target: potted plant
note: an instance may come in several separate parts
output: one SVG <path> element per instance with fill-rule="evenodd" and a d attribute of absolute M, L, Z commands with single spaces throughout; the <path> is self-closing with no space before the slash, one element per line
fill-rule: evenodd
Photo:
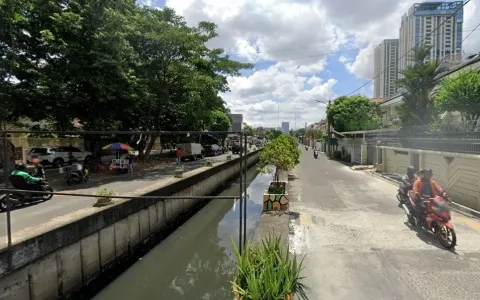
<path fill-rule="evenodd" d="M 97 197 L 97 202 L 93 205 L 96 207 L 105 206 L 113 203 L 113 201 L 111 197 L 112 195 L 113 197 L 114 193 L 112 190 L 105 188 L 101 188 L 100 190 L 99 188 L 95 194 Z"/>
<path fill-rule="evenodd" d="M 292 169 L 299 163 L 300 151 L 298 147 L 298 142 L 292 137 L 288 135 L 281 135 L 274 139 L 263 148 L 259 154 L 260 166 L 260 171 L 264 173 L 274 173 L 274 181 L 270 182 L 268 189 L 263 196 L 263 208 L 265 211 L 274 210 L 279 210 L 286 211 L 289 209 L 288 202 L 287 182 L 279 180 L 280 172 Z"/>
<path fill-rule="evenodd" d="M 258 245 L 248 243 L 241 254 L 238 249 L 234 243 L 234 249 L 236 257 L 236 275 L 233 282 L 233 292 L 236 300 L 276 299 L 293 300 L 294 296 L 301 299 L 308 299 L 305 292 L 309 289 L 302 282 L 304 278 L 299 275 L 302 269 L 303 259 L 299 262 L 295 256 L 289 254 L 289 251 L 283 251 L 281 245 L 281 238 L 269 236 Z"/>

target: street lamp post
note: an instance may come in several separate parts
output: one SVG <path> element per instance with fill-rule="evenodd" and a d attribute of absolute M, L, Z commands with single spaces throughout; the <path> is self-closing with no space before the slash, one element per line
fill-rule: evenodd
<path fill-rule="evenodd" d="M 328 114 L 327 116 L 327 136 L 328 138 L 327 153 L 330 158 L 331 155 L 331 125 L 329 121 L 328 123 Z M 321 103 L 327 106 L 328 108 L 328 104 L 329 106 L 331 102 L 329 99 L 328 103 L 324 102 L 325 101 L 316 100 L 316 102 Z"/>

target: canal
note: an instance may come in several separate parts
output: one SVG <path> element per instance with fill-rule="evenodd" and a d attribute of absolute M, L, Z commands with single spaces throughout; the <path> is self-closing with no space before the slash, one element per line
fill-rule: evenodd
<path fill-rule="evenodd" d="M 232 245 L 232 239 L 237 242 L 239 228 L 239 204 L 231 200 L 213 200 L 178 229 L 164 240 L 97 294 L 93 300 L 141 299 L 183 299 L 187 300 L 212 299 L 232 299 L 231 281 L 235 270 L 235 258 Z M 254 165 L 247 173 L 248 194 L 249 198 L 247 202 L 247 238 L 253 237 L 262 211 L 262 195 L 271 179 L 271 175 L 259 174 Z M 230 196 L 239 195 L 239 183 L 237 179 L 220 194 Z"/>

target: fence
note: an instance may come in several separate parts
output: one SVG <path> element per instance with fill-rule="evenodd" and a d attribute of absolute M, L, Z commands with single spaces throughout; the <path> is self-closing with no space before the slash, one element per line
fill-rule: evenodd
<path fill-rule="evenodd" d="M 401 129 L 378 130 L 365 132 L 365 136 L 368 144 L 373 144 L 385 146 L 408 148 L 437 151 L 476 154 L 480 154 L 480 121 L 474 119 L 473 121 L 455 122 L 438 122 L 430 125 L 405 127 Z"/>
<path fill-rule="evenodd" d="M 9 178 L 16 161 L 14 138 L 23 134 L 43 136 L 47 134 L 53 134 L 59 136 L 75 135 L 78 140 L 83 140 L 89 151 L 76 152 L 68 148 L 55 149 L 46 153 L 40 153 L 36 156 L 46 163 L 59 167 L 68 163 L 69 157 L 76 157 L 96 170 L 105 168 L 96 168 L 103 163 L 98 156 L 102 148 L 114 140 L 123 141 L 125 146 L 130 141 L 135 147 L 137 158 L 145 157 L 146 153 L 152 150 L 157 140 L 163 138 L 170 144 L 188 141 L 193 142 L 199 140 L 206 134 L 212 138 L 216 136 L 226 136 L 233 132 L 170 131 L 102 131 L 80 132 L 40 131 L 42 132 L 15 130 L 17 131 L 1 131 L 1 141 L 0 149 L 4 187 L 0 189 L 0 195 L 4 194 L 0 200 L 0 204 L 4 204 L 3 208 L 6 216 L 6 245 L 10 254 L 12 247 L 12 224 L 13 220 L 11 211 L 18 203 L 23 204 L 20 198 L 30 195 L 34 197 L 39 194 L 67 196 L 71 199 L 90 199 L 95 196 L 90 193 L 75 193 L 71 191 L 54 192 L 34 191 L 11 186 Z M 240 200 L 239 210 L 240 218 L 238 243 L 241 251 L 246 243 L 246 222 L 247 216 L 246 199 L 247 184 L 246 180 L 247 168 L 247 135 L 242 132 L 234 132 L 232 133 L 239 135 L 240 149 L 238 162 L 240 171 L 239 183 L 239 194 L 235 196 L 183 196 L 172 196 L 168 195 L 154 196 L 135 196 L 130 193 L 109 196 L 109 198 L 122 198 L 134 201 L 154 201 L 196 199 L 233 199 Z M 37 136 L 36 145 L 51 145 L 50 137 L 42 138 Z M 112 148 L 112 152 L 117 152 L 114 158 L 120 156 L 120 152 L 131 147 L 123 146 L 119 148 Z M 146 180 L 159 180 L 158 172 L 150 172 Z M 202 157 L 209 154 L 203 150 L 198 154 Z M 12 269 L 12 258 L 10 256 L 8 270 Z M 191 160 L 196 161 L 198 156 L 193 155 Z M 101 187 L 104 181 L 100 180 L 97 184 Z M 123 181 L 119 176 L 116 180 Z M 214 151 L 213 156 L 218 155 Z"/>

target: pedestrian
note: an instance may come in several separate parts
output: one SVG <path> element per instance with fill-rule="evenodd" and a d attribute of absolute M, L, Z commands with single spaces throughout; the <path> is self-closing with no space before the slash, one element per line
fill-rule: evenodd
<path fill-rule="evenodd" d="M 177 147 L 176 150 L 176 161 L 178 165 L 180 164 L 182 155 L 182 152 L 180 147 Z"/>
<path fill-rule="evenodd" d="M 128 167 L 128 171 L 129 173 L 133 173 L 134 165 L 134 159 L 133 155 L 128 155 L 130 156 L 127 156 Z"/>

